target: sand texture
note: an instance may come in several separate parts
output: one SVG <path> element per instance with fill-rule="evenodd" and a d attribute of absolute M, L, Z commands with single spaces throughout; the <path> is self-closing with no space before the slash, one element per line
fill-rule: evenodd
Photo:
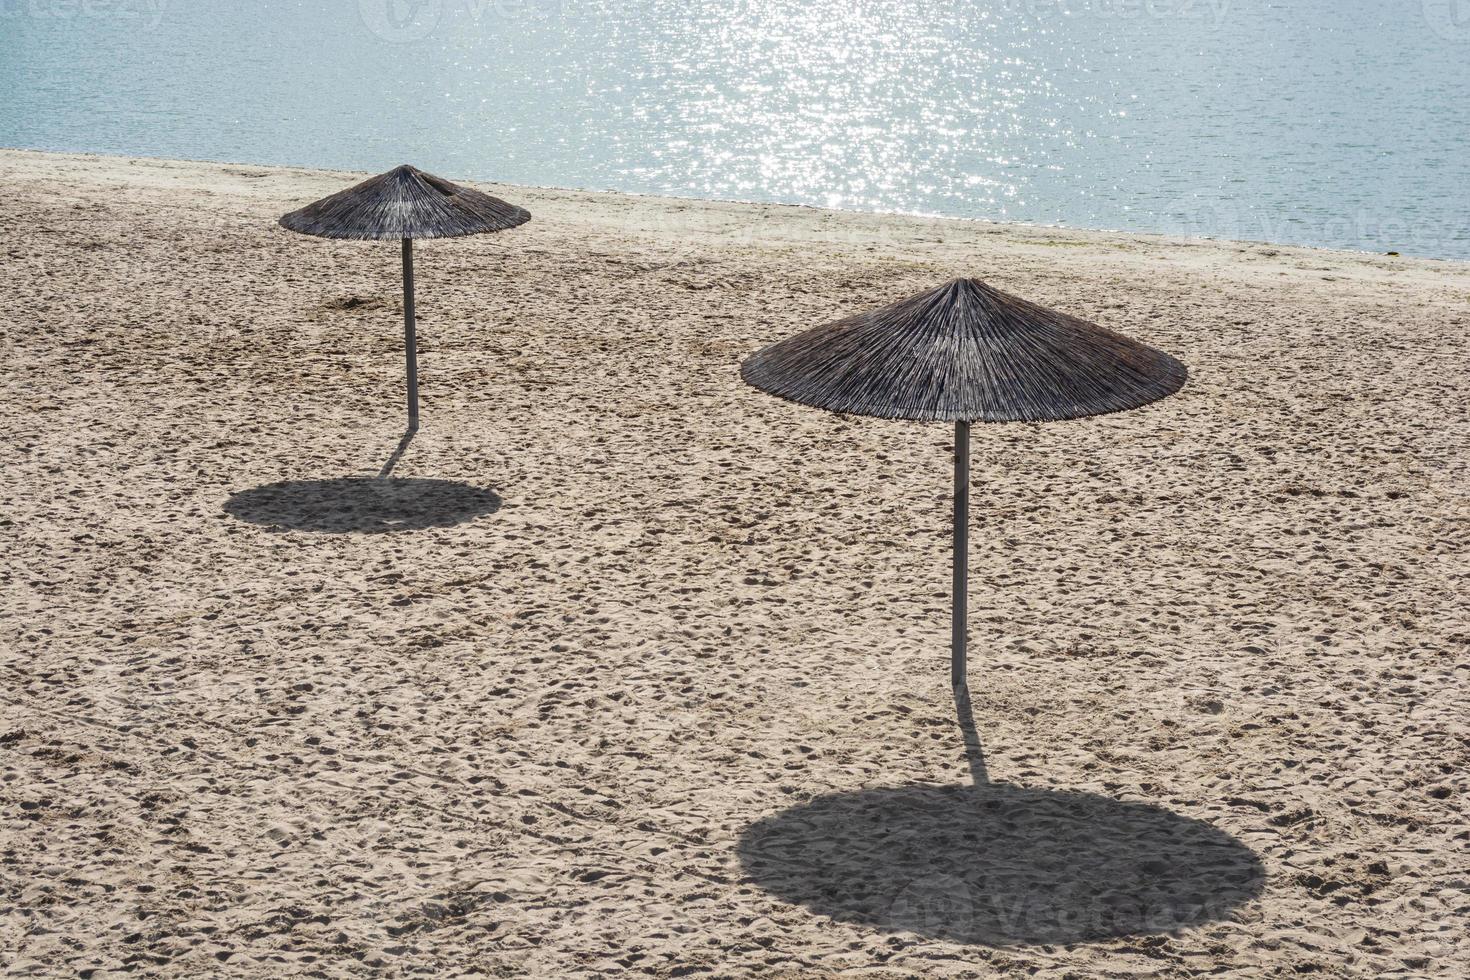
<path fill-rule="evenodd" d="M 535 217 L 506 234 L 423 243 L 416 249 L 423 425 L 387 480 L 375 479 L 399 444 L 403 415 L 398 249 L 295 236 L 274 219 L 352 180 L 323 172 L 0 151 L 4 397 L 0 405 L 0 971 L 11 976 L 775 976 L 1467 976 L 1470 965 L 1470 265 L 1385 256 L 483 185 Z M 738 380 L 741 357 L 797 330 L 964 275 L 1126 333 L 1180 357 L 1192 374 L 1182 393 L 1135 412 L 1069 423 L 975 426 L 971 591 L 974 738 L 962 731 L 948 687 L 950 427 L 826 415 L 763 395 Z"/>

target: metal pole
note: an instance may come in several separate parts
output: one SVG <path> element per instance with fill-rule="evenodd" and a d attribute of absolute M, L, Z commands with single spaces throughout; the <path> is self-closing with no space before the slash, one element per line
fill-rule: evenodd
<path fill-rule="evenodd" d="M 957 694 L 963 692 L 967 697 L 967 557 L 968 543 L 969 445 L 970 424 L 966 421 L 957 421 L 956 426 L 954 473 L 954 532 L 952 626 L 952 686 Z"/>
<path fill-rule="evenodd" d="M 402 254 L 404 289 L 404 323 L 406 355 L 408 418 L 408 432 L 416 432 L 419 426 L 419 407 L 416 350 L 416 334 L 413 271 L 412 239 L 405 237 L 402 241 Z"/>

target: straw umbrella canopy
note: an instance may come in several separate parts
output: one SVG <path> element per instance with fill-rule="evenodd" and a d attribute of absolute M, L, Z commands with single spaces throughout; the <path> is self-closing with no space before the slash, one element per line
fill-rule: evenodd
<path fill-rule="evenodd" d="M 412 241 L 417 238 L 443 238 L 506 230 L 524 224 L 532 217 L 528 211 L 476 190 L 462 187 L 406 164 L 280 217 L 279 224 L 289 230 L 318 237 L 359 240 L 401 240 L 402 255 L 409 434 L 419 427 Z"/>
<path fill-rule="evenodd" d="M 1051 421 L 1073 419 L 1135 408 L 1175 393 L 1186 381 L 1187 369 L 1174 357 L 1097 325 L 1017 298 L 975 279 L 958 279 L 890 305 L 817 327 L 760 350 L 742 362 L 741 377 L 755 388 L 798 403 L 843 414 L 955 423 L 952 682 L 957 694 L 968 694 L 966 668 L 967 568 L 970 423 L 975 422 Z"/>

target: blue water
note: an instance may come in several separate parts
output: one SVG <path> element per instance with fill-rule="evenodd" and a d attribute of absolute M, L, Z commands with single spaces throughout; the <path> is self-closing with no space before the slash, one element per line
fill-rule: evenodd
<path fill-rule="evenodd" d="M 1470 259 L 1470 0 L 619 0 L 0 0 L 0 145 L 375 170 L 407 161 L 449 177 L 1253 239 Z"/>

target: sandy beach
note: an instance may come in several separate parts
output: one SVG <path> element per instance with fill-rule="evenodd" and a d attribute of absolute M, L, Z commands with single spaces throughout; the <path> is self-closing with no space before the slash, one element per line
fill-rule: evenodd
<path fill-rule="evenodd" d="M 325 171 L 0 151 L 5 393 L 0 443 L 0 971 L 9 976 L 827 976 L 1466 976 L 1470 962 L 1470 264 L 1274 246 L 487 185 L 535 216 L 513 232 L 417 245 L 422 428 L 385 482 L 376 479 L 402 436 L 402 331 L 396 246 L 306 239 L 277 227 L 276 217 L 358 179 Z M 778 401 L 740 382 L 741 357 L 800 329 L 897 298 L 966 275 L 1155 344 L 1190 366 L 1184 391 L 1139 411 L 1070 423 L 975 426 L 971 564 L 971 679 L 978 744 L 967 749 L 948 685 L 950 427 L 834 416 Z"/>

